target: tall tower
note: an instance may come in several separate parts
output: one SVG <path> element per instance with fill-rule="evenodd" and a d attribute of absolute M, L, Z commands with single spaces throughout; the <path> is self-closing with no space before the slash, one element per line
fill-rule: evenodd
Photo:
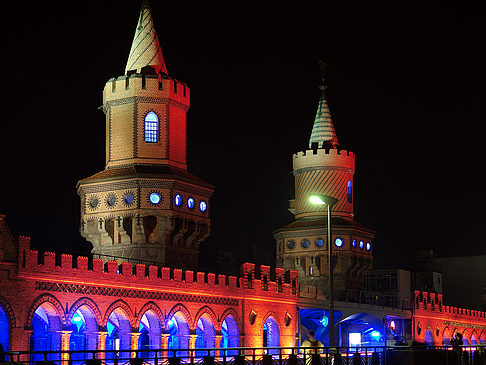
<path fill-rule="evenodd" d="M 103 110 L 106 117 L 106 169 L 77 183 L 77 191 L 81 199 L 81 235 L 93 244 L 93 253 L 97 254 L 151 261 L 184 268 L 193 268 L 197 266 L 198 246 L 209 234 L 209 203 L 214 187 L 188 172 L 186 160 L 186 114 L 190 105 L 190 89 L 186 84 L 169 77 L 153 22 L 148 2 L 144 1 L 140 14 L 124 75 L 107 81 L 103 91 Z"/>
<path fill-rule="evenodd" d="M 295 220 L 288 225 L 275 231 L 277 264 L 289 269 L 298 270 L 301 296 L 324 298 L 328 296 L 327 263 L 327 209 L 322 206 L 310 204 L 309 196 L 313 194 L 321 194 L 333 197 L 338 200 L 332 209 L 332 229 L 334 288 L 337 299 L 344 294 L 346 289 L 362 289 L 363 274 L 372 267 L 372 242 L 374 231 L 354 221 L 353 206 L 353 177 L 355 170 L 355 155 L 351 152 L 340 149 L 325 94 L 324 73 L 324 64 L 322 64 L 321 92 L 315 119 L 307 150 L 293 155 L 293 173 L 295 180 L 295 199 L 290 200 L 289 211 L 295 215 Z"/>

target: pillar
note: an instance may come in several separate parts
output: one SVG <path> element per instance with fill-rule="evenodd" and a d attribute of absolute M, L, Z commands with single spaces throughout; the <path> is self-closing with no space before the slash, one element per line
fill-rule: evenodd
<path fill-rule="evenodd" d="M 131 349 L 134 350 L 138 350 L 139 336 L 140 338 L 141 333 L 137 332 L 132 332 L 131 335 Z M 138 357 L 138 353 L 139 352 L 135 351 L 131 353 L 131 358 L 136 358 Z"/>
<path fill-rule="evenodd" d="M 131 238 L 132 243 L 145 243 L 146 239 L 144 230 L 143 225 L 143 218 L 140 214 L 136 214 L 134 218 L 132 220 L 132 240 Z"/>
<path fill-rule="evenodd" d="M 131 242 L 129 235 L 126 232 L 123 225 L 123 217 L 121 216 L 117 216 L 115 220 L 114 231 L 114 239 L 117 243 L 121 243 L 128 244 Z"/>
<path fill-rule="evenodd" d="M 107 348 L 105 346 L 106 344 L 106 340 L 108 333 L 109 332 L 103 331 L 99 331 L 98 333 L 97 331 L 98 339 L 98 349 L 99 351 L 103 351 Z M 105 353 L 103 352 L 99 352 L 98 354 L 98 358 L 101 359 L 105 359 Z"/>
<path fill-rule="evenodd" d="M 192 334 L 190 335 L 189 336 L 189 347 L 191 351 L 190 352 L 191 363 L 193 364 L 194 362 L 195 351 L 195 346 L 196 340 L 198 335 L 196 334 Z"/>
<path fill-rule="evenodd" d="M 70 338 L 72 331 L 66 331 L 62 330 L 64 331 L 58 331 L 59 334 L 60 332 L 61 338 L 61 351 L 69 351 L 70 342 Z M 65 363 L 65 362 L 69 361 L 70 355 L 68 352 L 62 352 L 60 358 L 61 362 Z"/>
<path fill-rule="evenodd" d="M 170 334 L 164 333 L 163 335 L 162 333 L 161 344 L 161 349 L 166 350 L 168 349 L 168 343 L 170 336 Z M 168 353 L 168 351 L 162 351 L 162 357 L 165 359 L 172 355 L 173 354 Z"/>
<path fill-rule="evenodd" d="M 215 348 L 217 348 L 215 356 L 216 356 L 216 361 L 222 361 L 221 355 L 222 351 L 220 350 L 221 348 L 221 341 L 223 337 L 222 335 L 215 335 Z M 224 356 L 224 351 L 223 354 Z"/>

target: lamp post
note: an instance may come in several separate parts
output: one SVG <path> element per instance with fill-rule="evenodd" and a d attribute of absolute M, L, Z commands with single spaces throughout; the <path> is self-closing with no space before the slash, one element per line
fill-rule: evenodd
<path fill-rule="evenodd" d="M 334 295 L 332 259 L 332 255 L 331 216 L 331 211 L 332 207 L 339 201 L 335 198 L 320 194 L 313 194 L 309 196 L 310 204 L 319 205 L 327 205 L 327 233 L 328 255 L 328 278 L 329 296 L 328 294 L 329 302 L 329 331 L 330 347 L 334 347 Z"/>

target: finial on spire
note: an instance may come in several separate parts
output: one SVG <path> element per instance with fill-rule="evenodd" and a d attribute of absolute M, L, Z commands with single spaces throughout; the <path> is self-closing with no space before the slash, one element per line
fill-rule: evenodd
<path fill-rule="evenodd" d="M 320 83 L 319 87 L 321 91 L 320 99 L 309 143 L 309 148 L 313 148 L 316 143 L 318 148 L 323 148 L 327 147 L 332 148 L 337 148 L 338 142 L 333 123 L 330 113 L 325 94 L 326 87 L 325 82 L 325 77 L 326 63 L 319 59 L 320 69 Z"/>
<path fill-rule="evenodd" d="M 167 74 L 167 70 L 160 46 L 157 34 L 154 27 L 149 0 L 143 0 L 138 23 L 136 29 L 129 56 L 124 73 L 134 70 L 139 73 L 146 66 L 152 66 L 155 70 L 156 74 L 164 73 Z"/>

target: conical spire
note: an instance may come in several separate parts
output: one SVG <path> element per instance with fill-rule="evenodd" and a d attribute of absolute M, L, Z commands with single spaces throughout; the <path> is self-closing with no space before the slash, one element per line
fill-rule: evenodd
<path fill-rule="evenodd" d="M 138 74 L 144 66 L 153 66 L 157 74 L 162 73 L 168 74 L 160 46 L 159 41 L 154 26 L 152 18 L 150 6 L 147 0 L 144 0 L 140 13 L 138 24 L 135 33 L 125 70 L 125 73 L 132 70 L 137 70 Z"/>
<path fill-rule="evenodd" d="M 320 86 L 321 94 L 315 119 L 309 143 L 309 148 L 312 148 L 313 143 L 317 143 L 318 147 L 321 148 L 328 146 L 334 148 L 338 147 L 338 142 L 333 123 L 327 102 L 325 94 L 326 87 L 324 81 L 325 63 L 321 62 L 321 84 Z"/>

